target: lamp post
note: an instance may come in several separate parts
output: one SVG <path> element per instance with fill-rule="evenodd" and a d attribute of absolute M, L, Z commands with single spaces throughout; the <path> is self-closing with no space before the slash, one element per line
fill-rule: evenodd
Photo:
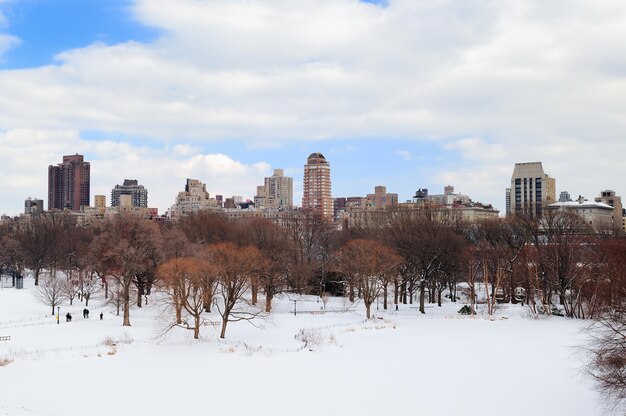
<path fill-rule="evenodd" d="M 57 324 L 61 323 L 60 322 L 60 306 L 57 306 L 57 314 L 56 318 L 57 320 Z"/>
<path fill-rule="evenodd" d="M 294 304 L 294 316 L 298 315 L 297 314 L 297 300 L 293 300 Z"/>

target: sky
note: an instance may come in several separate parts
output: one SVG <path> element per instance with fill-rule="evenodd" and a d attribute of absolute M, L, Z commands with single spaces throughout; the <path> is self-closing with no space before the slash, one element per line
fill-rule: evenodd
<path fill-rule="evenodd" d="M 257 186 L 278 167 L 294 178 L 294 203 L 301 203 L 303 167 L 310 152 L 322 152 L 331 164 L 333 196 L 363 196 L 383 184 L 402 201 L 410 199 L 419 187 L 441 194 L 445 185 L 504 211 L 504 194 L 516 162 L 542 161 L 546 173 L 556 178 L 557 190 L 590 199 L 609 188 L 624 196 L 626 141 L 626 7 L 625 1 L 541 0 L 427 0 L 0 0 L 0 213 L 17 215 L 28 196 L 47 200 L 47 167 L 68 154 L 81 153 L 91 164 L 91 195 L 106 194 L 125 179 L 136 179 L 149 189 L 149 205 L 165 211 L 184 187 L 186 177 L 202 180 L 211 194 L 253 196 Z"/>

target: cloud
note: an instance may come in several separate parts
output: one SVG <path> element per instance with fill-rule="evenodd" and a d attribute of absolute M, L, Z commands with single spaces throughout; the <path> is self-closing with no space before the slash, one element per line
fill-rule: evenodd
<path fill-rule="evenodd" d="M 245 175 L 253 171 L 227 164 L 218 157 L 193 159 L 194 143 L 238 139 L 252 148 L 289 141 L 333 140 L 360 139 L 438 140 L 451 159 L 432 174 L 476 186 L 486 201 L 500 202 L 514 162 L 542 160 L 549 171 L 558 173 L 557 184 L 580 187 L 585 194 L 625 175 L 621 155 L 626 154 L 626 54 L 626 3 L 620 0 L 599 2 L 486 0 L 468 2 L 392 0 L 384 8 L 352 0 L 135 0 L 130 9 L 136 22 L 160 29 L 163 36 L 151 43 L 128 42 L 112 45 L 97 43 L 58 54 L 53 66 L 0 72 L 0 130 L 93 131 L 148 138 L 161 147 L 166 143 L 188 143 L 190 149 L 176 148 L 191 172 L 223 165 Z M 138 145 L 123 162 L 151 160 Z M 502 175 L 505 165 L 508 172 L 493 183 L 475 179 Z"/>
<path fill-rule="evenodd" d="M 91 196 L 99 194 L 110 196 L 111 189 L 125 179 L 137 179 L 149 190 L 149 206 L 159 208 L 161 213 L 173 204 L 176 194 L 183 190 L 186 178 L 195 178 L 207 183 L 207 189 L 211 195 L 220 194 L 227 196 L 236 195 L 252 197 L 256 188 L 271 171 L 271 166 L 263 160 L 250 165 L 239 162 L 224 154 L 177 153 L 176 148 L 138 146 L 124 142 L 105 140 L 98 142 L 83 140 L 76 130 L 12 130 L 0 134 L 0 164 L 3 168 L 3 173 L 0 177 L 0 187 L 3 191 L 3 197 L 0 203 L 0 213 L 17 214 L 21 209 L 21 201 L 30 196 L 47 200 L 47 165 L 60 163 L 62 154 L 82 153 L 91 164 Z M 191 149 L 189 145 L 179 145 Z"/>

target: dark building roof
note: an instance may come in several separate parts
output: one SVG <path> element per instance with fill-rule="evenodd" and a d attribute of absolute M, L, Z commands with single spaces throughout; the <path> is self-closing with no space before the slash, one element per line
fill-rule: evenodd
<path fill-rule="evenodd" d="M 325 157 L 319 152 L 314 152 L 316 153 L 312 153 L 307 159 L 324 159 L 325 161 Z"/>

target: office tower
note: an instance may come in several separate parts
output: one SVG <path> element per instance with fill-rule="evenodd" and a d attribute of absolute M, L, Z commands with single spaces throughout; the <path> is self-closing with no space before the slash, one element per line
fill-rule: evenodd
<path fill-rule="evenodd" d="M 511 180 L 511 188 L 510 205 L 506 211 L 511 214 L 523 214 L 533 216 L 540 216 L 545 208 L 551 204 L 556 202 L 556 184 L 555 179 L 545 174 L 541 162 L 532 162 L 528 163 L 516 163 Z"/>
<path fill-rule="evenodd" d="M 59 209 L 68 209 L 74 211 L 79 211 L 81 206 L 89 206 L 90 200 L 90 164 L 84 161 L 83 155 L 75 154 L 76 155 L 63 156 L 63 162 L 55 166 L 50 164 L 48 172 L 48 210 Z"/>
<path fill-rule="evenodd" d="M 304 168 L 303 195 L 302 208 L 314 216 L 327 221 L 332 221 L 333 215 L 333 200 L 331 194 L 331 187 L 330 164 L 321 153 L 313 153 L 307 158 L 307 162 Z"/>
<path fill-rule="evenodd" d="M 131 198 L 131 206 L 147 208 L 148 204 L 147 203 L 148 192 L 143 185 L 139 185 L 137 180 L 124 179 L 123 185 L 116 185 L 111 194 L 111 207 L 120 206 L 120 197 L 123 195 L 129 195 Z"/>

